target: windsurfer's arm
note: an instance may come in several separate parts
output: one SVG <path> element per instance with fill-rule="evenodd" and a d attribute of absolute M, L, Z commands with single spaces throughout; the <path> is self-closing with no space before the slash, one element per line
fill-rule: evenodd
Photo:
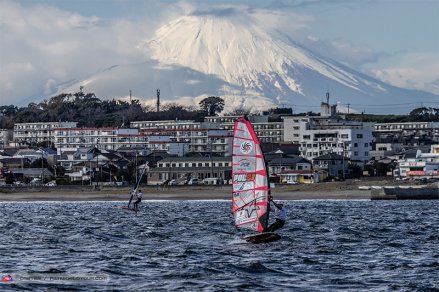
<path fill-rule="evenodd" d="M 274 205 L 277 209 L 282 209 L 282 207 L 280 206 L 274 201 L 272 196 L 270 194 L 269 199 Z"/>

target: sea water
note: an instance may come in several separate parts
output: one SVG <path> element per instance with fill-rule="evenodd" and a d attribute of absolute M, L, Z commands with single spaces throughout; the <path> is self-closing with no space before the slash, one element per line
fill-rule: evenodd
<path fill-rule="evenodd" d="M 372 290 L 437 291 L 439 285 L 439 201 L 337 201 L 320 200 L 316 201 L 287 201 L 288 220 L 284 228 L 277 232 L 282 235 L 281 241 L 265 244 L 252 244 L 244 242 L 232 224 L 231 205 L 230 201 L 143 201 L 141 212 L 126 212 L 119 207 L 126 202 L 15 202 L 0 203 L 0 274 L 6 281 L 0 284 L 1 291 L 53 291 L 64 290 L 87 291 L 153 291 L 157 290 L 208 291 L 332 291 L 337 290 L 368 291 Z"/>

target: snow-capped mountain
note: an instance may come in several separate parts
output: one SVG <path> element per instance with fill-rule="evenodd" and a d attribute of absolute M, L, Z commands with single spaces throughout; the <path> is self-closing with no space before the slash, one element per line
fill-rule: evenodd
<path fill-rule="evenodd" d="M 146 40 L 141 47 L 148 53 L 148 60 L 134 64 L 115 65 L 87 79 L 62 89 L 63 92 L 73 92 L 83 85 L 90 92 L 94 92 L 99 96 L 120 98 L 132 90 L 135 96 L 143 101 L 155 102 L 156 89 L 161 88 L 161 101 L 175 101 L 188 105 L 197 105 L 202 98 L 213 95 L 222 97 L 225 101 L 225 112 L 238 108 L 250 109 L 256 111 L 278 106 L 316 106 L 307 110 L 317 111 L 320 102 L 325 100 L 325 94 L 328 90 L 332 96 L 331 103 L 339 102 L 345 105 L 349 104 L 351 109 L 363 110 L 362 105 L 397 104 L 416 102 L 421 97 L 430 99 L 439 97 L 429 93 L 398 88 L 379 81 L 340 64 L 317 55 L 280 33 L 268 32 L 246 19 L 206 15 L 192 15 L 181 17 L 159 28 L 152 39 Z M 400 107 L 392 112 L 401 112 Z M 386 113 L 393 111 L 385 108 Z"/>

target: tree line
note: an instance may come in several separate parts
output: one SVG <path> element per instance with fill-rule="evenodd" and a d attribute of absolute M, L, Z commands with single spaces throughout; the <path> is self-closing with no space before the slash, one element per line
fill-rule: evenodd
<path fill-rule="evenodd" d="M 38 103 L 30 103 L 26 106 L 19 108 L 13 105 L 6 105 L 0 106 L 0 129 L 13 129 L 14 123 L 28 123 L 62 121 L 78 122 L 78 127 L 129 127 L 130 122 L 144 120 L 172 120 L 176 119 L 185 120 L 203 121 L 206 116 L 214 116 L 223 112 L 225 103 L 222 98 L 215 96 L 210 96 L 200 101 L 199 106 L 185 106 L 175 103 L 169 103 L 161 106 L 159 113 L 153 106 L 142 106 L 138 98 L 128 101 L 120 99 L 101 100 L 93 93 L 85 93 L 81 91 L 73 94 L 63 93 Z M 439 122 L 439 108 L 426 107 L 414 108 L 408 115 L 393 115 L 351 114 L 346 116 L 350 119 L 366 122 Z M 292 114 L 292 108 L 278 108 L 266 110 L 276 116 Z M 240 115 L 249 114 L 248 110 L 238 110 L 224 115 Z M 302 115 L 318 115 L 317 113 L 309 112 Z"/>
<path fill-rule="evenodd" d="M 13 129 L 14 123 L 23 123 L 44 122 L 63 121 L 78 122 L 78 127 L 129 127 L 130 121 L 149 120 L 172 120 L 176 119 L 202 121 L 206 116 L 218 114 L 224 109 L 224 100 L 219 97 L 211 96 L 204 99 L 199 103 L 199 108 L 180 105 L 176 103 L 171 103 L 161 106 L 159 113 L 155 108 L 148 106 L 142 106 L 139 100 L 135 99 L 129 101 L 112 99 L 110 100 L 101 100 L 93 93 L 88 93 L 78 92 L 73 94 L 69 94 L 63 93 L 38 103 L 29 103 L 28 106 L 19 108 L 13 105 L 0 106 L 0 128 L 5 129 Z"/>

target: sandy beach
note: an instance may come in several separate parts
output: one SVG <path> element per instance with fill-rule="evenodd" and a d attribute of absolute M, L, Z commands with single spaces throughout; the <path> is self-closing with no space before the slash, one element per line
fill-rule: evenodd
<path fill-rule="evenodd" d="M 130 187 L 103 187 L 100 189 L 93 189 L 89 186 L 58 186 L 56 187 L 11 188 L 0 188 L 0 201 L 124 201 L 129 199 Z M 383 185 L 388 185 L 393 182 L 388 180 L 372 181 L 353 181 L 335 182 L 328 182 L 315 184 L 301 185 L 277 185 L 272 191 L 274 199 L 291 200 L 310 200 L 329 199 L 346 200 L 361 199 L 370 200 L 370 191 L 357 189 L 360 186 Z M 174 186 L 170 187 L 142 186 L 142 190 L 144 194 L 144 200 L 229 200 L 231 195 L 231 185 L 219 185 L 217 186 Z"/>

